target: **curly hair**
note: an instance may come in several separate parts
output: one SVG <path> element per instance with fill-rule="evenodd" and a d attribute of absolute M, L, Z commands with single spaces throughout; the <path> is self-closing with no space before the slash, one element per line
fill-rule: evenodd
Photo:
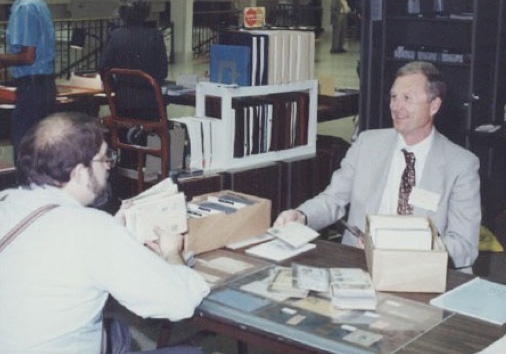
<path fill-rule="evenodd" d="M 34 126 L 25 134 L 20 143 L 16 163 L 18 174 L 18 180 L 21 186 L 28 187 L 33 184 L 38 185 L 45 185 L 60 186 L 70 180 L 71 171 L 80 163 L 88 167 L 92 159 L 99 151 L 104 141 L 103 136 L 104 129 L 99 123 L 97 119 L 82 113 L 72 112 L 64 112 L 51 115 Z"/>
<path fill-rule="evenodd" d="M 149 0 L 120 0 L 119 3 L 118 13 L 121 19 L 127 24 L 142 24 L 148 17 L 150 13 L 151 6 Z"/>

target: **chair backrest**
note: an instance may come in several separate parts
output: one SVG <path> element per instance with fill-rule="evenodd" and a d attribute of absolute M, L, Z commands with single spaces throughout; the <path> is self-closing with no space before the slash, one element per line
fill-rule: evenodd
<path fill-rule="evenodd" d="M 160 172 L 161 178 L 166 178 L 169 164 L 169 139 L 167 115 L 161 92 L 160 87 L 156 80 L 144 71 L 127 69 L 112 68 L 103 74 L 102 80 L 110 109 L 111 115 L 105 118 L 104 123 L 110 129 L 111 140 L 110 142 L 111 148 L 121 151 L 126 150 L 135 151 L 137 158 L 137 186 L 138 192 L 142 191 L 144 187 L 144 166 L 146 154 L 152 155 L 160 157 L 161 161 L 161 168 Z M 127 84 L 129 89 L 140 89 L 148 92 L 145 96 L 151 99 L 150 103 L 158 107 L 149 107 L 151 111 L 157 113 L 155 118 L 153 115 L 146 117 L 141 115 L 137 116 L 131 116 L 137 111 L 120 106 L 126 102 L 119 100 L 123 82 Z M 160 140 L 160 148 L 138 145 L 120 139 L 120 131 L 126 131 L 139 128 L 147 134 L 155 134 L 159 136 Z"/>

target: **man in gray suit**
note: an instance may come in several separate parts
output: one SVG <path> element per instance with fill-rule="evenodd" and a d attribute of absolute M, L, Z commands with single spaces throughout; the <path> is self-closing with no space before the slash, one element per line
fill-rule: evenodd
<path fill-rule="evenodd" d="M 341 168 L 334 172 L 330 185 L 320 194 L 305 202 L 296 209 L 282 212 L 274 224 L 280 227 L 290 220 L 304 223 L 317 230 L 332 224 L 345 215 L 347 205 L 350 204 L 348 223 L 364 230 L 366 214 L 398 214 L 400 180 L 407 163 L 402 149 L 415 154 L 415 180 L 409 198 L 409 207 L 413 215 L 426 215 L 432 219 L 442 239 L 445 243 L 454 266 L 460 270 L 469 272 L 478 254 L 479 230 L 481 217 L 479 167 L 479 161 L 475 155 L 451 142 L 434 128 L 433 120 L 441 105 L 447 87 L 439 72 L 432 64 L 425 62 L 411 62 L 399 69 L 390 92 L 390 108 L 394 128 L 364 131 L 350 148 L 341 164 Z M 342 239 L 344 244 L 364 247 L 361 240 L 347 231 Z"/>

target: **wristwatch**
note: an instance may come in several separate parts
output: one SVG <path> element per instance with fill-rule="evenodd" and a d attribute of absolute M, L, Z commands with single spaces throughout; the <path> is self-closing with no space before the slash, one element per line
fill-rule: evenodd
<path fill-rule="evenodd" d="M 304 221 L 304 225 L 308 225 L 306 224 L 308 223 L 307 216 L 303 211 L 296 209 L 297 212 L 302 216 Z"/>

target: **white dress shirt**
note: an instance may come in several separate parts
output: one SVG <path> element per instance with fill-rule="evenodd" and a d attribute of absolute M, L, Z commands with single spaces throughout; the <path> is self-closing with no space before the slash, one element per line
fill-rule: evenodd
<path fill-rule="evenodd" d="M 415 186 L 418 186 L 420 183 L 428 153 L 432 144 L 434 137 L 434 127 L 429 136 L 422 141 L 414 145 L 407 145 L 404 140 L 401 134 L 398 134 L 398 138 L 390 167 L 387 181 L 378 212 L 378 214 L 392 215 L 396 215 L 397 211 L 399 195 L 399 188 L 402 175 L 406 166 L 405 156 L 401 149 L 405 149 L 409 152 L 415 153 Z"/>
<path fill-rule="evenodd" d="M 55 203 L 60 205 L 37 220 L 17 237 L 0 255 L 0 353 L 36 353 L 95 354 L 100 352 L 103 307 L 110 294 L 131 311 L 142 317 L 167 318 L 174 321 L 192 316 L 194 309 L 209 292 L 209 287 L 198 273 L 187 267 L 170 265 L 145 247 L 139 244 L 116 219 L 104 212 L 84 207 L 56 187 L 36 188 L 32 190 L 7 190 L 0 193 L 0 235 L 4 235 L 23 218 L 35 209 L 47 204 Z"/>

